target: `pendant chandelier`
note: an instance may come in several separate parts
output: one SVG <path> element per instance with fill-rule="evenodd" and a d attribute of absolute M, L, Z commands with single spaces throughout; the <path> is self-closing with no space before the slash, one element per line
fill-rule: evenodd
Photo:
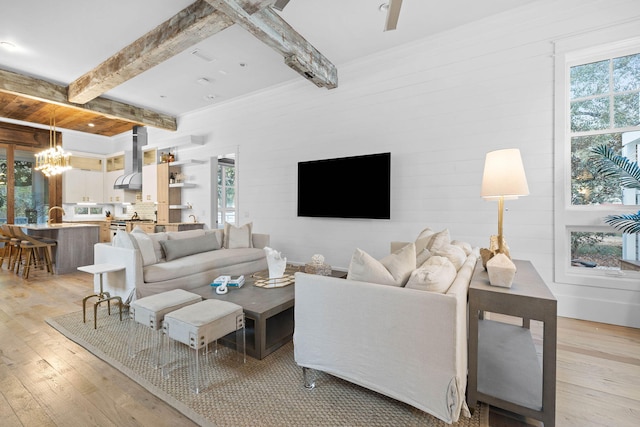
<path fill-rule="evenodd" d="M 57 144 L 57 133 L 55 127 L 55 107 L 51 113 L 49 133 L 50 139 L 50 144 L 49 148 L 36 154 L 36 165 L 35 169 L 40 171 L 47 177 L 60 174 L 67 170 L 71 169 L 70 161 L 71 153 L 65 153 L 62 147 Z"/>

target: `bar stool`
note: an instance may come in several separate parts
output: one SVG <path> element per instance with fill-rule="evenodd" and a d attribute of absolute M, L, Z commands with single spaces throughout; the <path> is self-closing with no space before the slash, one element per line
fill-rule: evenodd
<path fill-rule="evenodd" d="M 32 261 L 35 267 L 37 267 L 40 260 L 39 251 L 43 250 L 45 262 L 48 273 L 53 274 L 52 256 L 52 252 L 51 248 L 58 243 L 51 239 L 43 240 L 45 239 L 40 240 L 23 232 L 20 226 L 14 225 L 9 225 L 14 237 L 20 240 L 19 249 L 16 259 L 15 273 L 18 274 L 21 260 L 23 253 L 26 253 L 26 258 L 23 270 L 23 278 L 28 279 Z"/>
<path fill-rule="evenodd" d="M 0 261 L 0 269 L 4 264 L 5 258 L 7 261 L 8 268 L 11 264 L 11 258 L 14 251 L 13 250 L 17 242 L 9 235 L 5 234 L 4 229 L 0 229 L 0 243 L 3 243 L 2 253 L 2 257 Z"/>
<path fill-rule="evenodd" d="M 19 250 L 20 239 L 14 237 L 13 233 L 10 227 L 6 224 L 2 224 L 0 228 L 2 232 L 2 240 L 4 243 L 4 248 L 2 258 L 2 262 L 0 266 L 1 267 L 5 259 L 7 260 L 7 268 L 13 272 L 15 265 L 15 259 Z"/>

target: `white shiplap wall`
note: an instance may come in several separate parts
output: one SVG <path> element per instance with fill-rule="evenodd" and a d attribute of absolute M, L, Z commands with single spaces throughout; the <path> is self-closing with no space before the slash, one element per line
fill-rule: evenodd
<path fill-rule="evenodd" d="M 339 67 L 339 88 L 327 91 L 300 80 L 179 118 L 180 133 L 206 136 L 207 144 L 189 154 L 205 158 L 237 148 L 239 153 L 240 223 L 253 221 L 255 231 L 271 233 L 271 245 L 294 262 L 304 262 L 320 252 L 332 266 L 346 268 L 356 246 L 379 258 L 386 254 L 391 240 L 413 240 L 426 225 L 436 230 L 449 227 L 452 237 L 480 246 L 488 246 L 488 236 L 496 232 L 497 204 L 482 201 L 479 195 L 485 153 L 494 149 L 520 147 L 532 195 L 506 204 L 505 233 L 514 257 L 531 260 L 558 297 L 560 313 L 582 318 L 619 322 L 596 312 L 573 310 L 582 300 L 601 301 L 606 311 L 629 301 L 629 295 L 608 294 L 605 299 L 599 290 L 569 288 L 553 282 L 554 71 L 553 42 L 568 36 L 640 18 L 639 0 L 542 0 L 532 5 Z M 297 218 L 296 213 L 297 161 L 372 153 L 385 151 L 392 152 L 392 219 L 388 221 Z M 206 185 L 185 192 L 199 218 L 210 217 L 210 188 Z M 205 166 L 195 170 L 193 178 L 202 183 L 212 180 Z M 150 141 L 168 137 L 161 132 L 150 130 Z M 331 189 L 317 189 L 330 202 Z M 355 191 L 367 182 L 351 183 Z M 634 295 L 630 303 L 638 304 L 638 295 Z"/>

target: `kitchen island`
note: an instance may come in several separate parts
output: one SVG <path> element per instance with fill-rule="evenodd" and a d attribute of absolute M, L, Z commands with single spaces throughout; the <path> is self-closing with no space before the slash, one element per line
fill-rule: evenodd
<path fill-rule="evenodd" d="M 22 226 L 28 235 L 44 237 L 56 240 L 57 244 L 53 249 L 54 270 L 55 274 L 64 274 L 76 272 L 78 267 L 86 265 L 90 265 L 94 263 L 94 245 L 99 242 L 99 234 L 100 226 L 95 224 L 75 223 L 61 223 L 56 224 L 34 224 Z"/>
<path fill-rule="evenodd" d="M 170 232 L 179 231 L 183 231 L 199 229 L 203 229 L 205 224 L 204 223 L 190 222 L 175 222 L 173 223 L 157 223 L 155 228 L 157 232 L 160 231 Z"/>

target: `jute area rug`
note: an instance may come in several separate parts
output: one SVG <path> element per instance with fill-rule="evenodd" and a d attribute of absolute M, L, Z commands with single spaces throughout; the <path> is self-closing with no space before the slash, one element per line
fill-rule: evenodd
<path fill-rule="evenodd" d="M 123 322 L 119 321 L 118 313 L 108 316 L 105 308 L 98 311 L 98 329 L 94 330 L 91 310 L 87 310 L 87 323 L 82 323 L 82 312 L 72 313 L 46 320 L 48 324 L 67 337 L 116 368 L 195 422 L 203 426 L 429 426 L 446 426 L 449 425 L 417 409 L 327 374 L 317 372 L 315 389 L 309 390 L 303 387 L 302 369 L 295 364 L 291 341 L 261 361 L 248 357 L 244 365 L 235 351 L 218 345 L 218 353 L 201 359 L 201 390 L 198 395 L 189 390 L 187 363 L 190 349 L 180 344 L 169 369 L 169 378 L 163 378 L 160 369 L 155 369 L 150 362 L 151 348 L 143 349 L 132 359 L 128 354 L 127 335 L 129 331 L 128 313 L 123 310 Z M 488 426 L 488 409 L 479 405 L 471 419 L 461 416 L 457 426 L 466 427 Z M 140 326 L 136 336 L 142 338 L 147 331 Z"/>

